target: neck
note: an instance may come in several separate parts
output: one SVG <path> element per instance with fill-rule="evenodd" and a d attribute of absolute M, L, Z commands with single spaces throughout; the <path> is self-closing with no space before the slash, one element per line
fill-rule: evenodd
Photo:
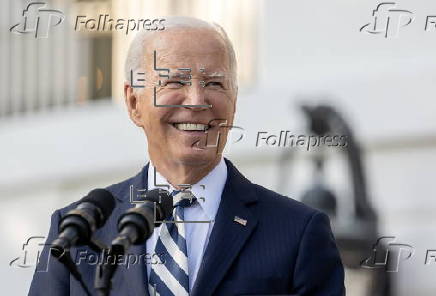
<path fill-rule="evenodd" d="M 153 164 L 156 169 L 173 187 L 177 189 L 181 189 L 186 188 L 178 185 L 187 184 L 194 185 L 207 175 L 218 165 L 221 160 L 221 156 L 216 157 L 213 161 L 202 164 L 195 164 L 195 165 L 178 162 L 173 162 L 166 160 L 154 161 L 150 154 L 150 158 Z"/>

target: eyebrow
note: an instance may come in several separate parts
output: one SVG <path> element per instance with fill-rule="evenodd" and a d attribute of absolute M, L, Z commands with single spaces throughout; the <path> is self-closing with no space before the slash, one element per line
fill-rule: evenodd
<path fill-rule="evenodd" d="M 177 73 L 172 73 L 168 76 L 171 78 L 184 78 L 189 77 L 192 75 L 189 73 L 183 73 L 179 72 Z"/>
<path fill-rule="evenodd" d="M 226 76 L 223 73 L 219 72 L 215 72 L 213 73 L 202 75 L 209 78 L 223 78 Z"/>
<path fill-rule="evenodd" d="M 191 74 L 192 73 L 178 72 L 174 72 L 169 74 L 170 78 L 187 78 L 195 76 Z M 213 72 L 215 73 L 206 74 L 202 74 L 198 75 L 200 76 L 207 79 L 220 78 L 225 78 L 225 76 L 223 73 L 219 72 Z"/>

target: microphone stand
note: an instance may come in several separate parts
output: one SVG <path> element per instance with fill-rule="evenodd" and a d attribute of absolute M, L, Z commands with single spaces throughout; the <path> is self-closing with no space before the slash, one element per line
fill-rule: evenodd
<path fill-rule="evenodd" d="M 57 259 L 61 263 L 66 267 L 73 276 L 80 284 L 87 296 L 92 296 L 90 291 L 84 282 L 80 273 L 76 265 L 72 259 L 71 256 L 69 247 L 64 249 L 55 248 L 51 248 L 50 251 L 51 255 Z M 88 244 L 89 247 L 97 253 L 102 252 L 108 248 L 104 244 L 96 240 L 91 239 Z"/>
<path fill-rule="evenodd" d="M 94 284 L 98 296 L 108 296 L 112 287 L 111 280 L 114 274 L 118 267 L 117 260 L 120 256 L 124 256 L 128 245 L 131 243 L 129 238 L 125 236 L 122 236 L 115 239 L 112 243 L 112 247 L 103 253 L 103 259 L 98 265 L 96 269 L 95 279 Z M 111 257 L 112 255 L 114 260 L 107 261 L 107 259 Z"/>
<path fill-rule="evenodd" d="M 58 260 L 60 262 L 66 267 L 73 276 L 80 284 L 85 292 L 87 296 L 92 296 L 89 290 L 85 284 L 76 266 L 71 258 L 70 251 L 68 250 L 64 250 L 64 252 L 58 257 L 55 256 Z"/>

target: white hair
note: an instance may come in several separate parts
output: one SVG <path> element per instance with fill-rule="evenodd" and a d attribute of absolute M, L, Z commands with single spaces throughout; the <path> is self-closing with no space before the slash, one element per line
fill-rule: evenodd
<path fill-rule="evenodd" d="M 165 21 L 164 23 L 165 27 L 164 31 L 150 31 L 142 30 L 138 32 L 130 45 L 125 64 L 125 78 L 127 82 L 130 80 L 130 74 L 132 70 L 134 72 L 141 67 L 141 61 L 143 61 L 144 55 L 144 45 L 153 37 L 162 32 L 168 31 L 172 29 L 179 28 L 208 29 L 218 34 L 224 41 L 229 59 L 229 64 L 231 76 L 231 83 L 233 88 L 237 88 L 237 65 L 235 53 L 233 46 L 224 29 L 220 25 L 192 17 L 178 16 L 165 17 Z"/>

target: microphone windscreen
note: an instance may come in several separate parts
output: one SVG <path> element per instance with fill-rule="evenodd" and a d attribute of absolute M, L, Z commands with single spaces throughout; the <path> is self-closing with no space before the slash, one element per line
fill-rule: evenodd
<path fill-rule="evenodd" d="M 93 204 L 98 207 L 101 211 L 103 215 L 105 220 L 110 216 L 115 206 L 115 200 L 112 194 L 108 190 L 104 189 L 93 189 L 95 190 L 90 191 L 88 195 L 81 200 L 81 202 L 88 202 Z"/>
<path fill-rule="evenodd" d="M 166 219 L 168 217 L 172 214 L 173 204 L 173 199 L 172 197 L 167 190 L 161 189 L 154 189 L 146 192 L 145 195 L 140 197 L 139 201 L 142 201 L 140 200 L 155 202 L 161 206 L 159 207 L 163 210 L 163 215 Z"/>

